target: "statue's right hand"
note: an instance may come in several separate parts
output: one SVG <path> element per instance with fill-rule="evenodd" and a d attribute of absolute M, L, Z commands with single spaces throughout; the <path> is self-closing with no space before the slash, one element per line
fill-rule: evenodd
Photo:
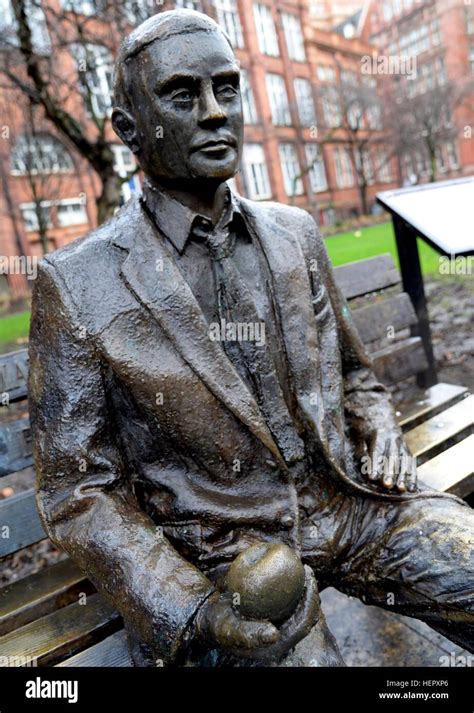
<path fill-rule="evenodd" d="M 214 592 L 201 607 L 196 616 L 195 623 L 195 635 L 200 642 L 212 646 L 216 646 L 236 654 L 243 650 L 250 650 L 256 648 L 261 648 L 276 642 L 279 637 L 279 633 L 275 626 L 267 621 L 249 620 L 241 618 L 232 606 L 232 595 L 228 593 L 222 593 Z"/>

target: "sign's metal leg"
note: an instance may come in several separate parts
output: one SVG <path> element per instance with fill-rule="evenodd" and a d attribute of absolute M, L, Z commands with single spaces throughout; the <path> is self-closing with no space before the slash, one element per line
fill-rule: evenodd
<path fill-rule="evenodd" d="M 418 386 L 426 388 L 435 384 L 438 380 L 436 371 L 428 313 L 420 262 L 416 234 L 408 224 L 400 218 L 393 216 L 393 223 L 404 290 L 410 295 L 419 322 L 411 328 L 411 336 L 421 336 L 428 361 L 428 369 L 418 374 L 417 378 Z"/>

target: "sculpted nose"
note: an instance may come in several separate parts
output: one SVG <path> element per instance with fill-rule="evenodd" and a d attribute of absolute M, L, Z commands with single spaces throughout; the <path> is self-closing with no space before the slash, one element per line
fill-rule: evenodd
<path fill-rule="evenodd" d="M 226 113 L 216 99 L 212 86 L 213 85 L 207 85 L 201 95 L 199 118 L 199 123 L 218 122 L 226 121 Z"/>

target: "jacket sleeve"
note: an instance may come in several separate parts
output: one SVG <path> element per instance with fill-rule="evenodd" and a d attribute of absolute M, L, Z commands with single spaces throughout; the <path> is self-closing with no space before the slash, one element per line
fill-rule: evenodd
<path fill-rule="evenodd" d="M 391 401 L 390 395 L 384 385 L 380 383 L 373 370 L 373 363 L 359 335 L 346 300 L 336 282 L 324 242 L 316 223 L 308 214 L 305 218 L 304 238 L 303 243 L 310 276 L 317 269 L 326 288 L 335 314 L 338 332 L 344 382 L 344 409 L 349 422 L 362 436 L 369 435 L 373 429 L 382 427 L 393 432 L 401 433 Z"/>
<path fill-rule="evenodd" d="M 37 477 L 37 499 L 40 516 L 53 542 L 66 551 L 97 587 L 123 616 L 128 633 L 144 644 L 155 658 L 167 663 L 172 662 L 186 639 L 195 611 L 213 591 L 213 585 L 202 573 L 178 554 L 138 504 L 128 484 L 126 469 L 114 441 L 113 417 L 103 383 L 103 365 L 65 287 L 58 270 L 45 258 L 40 264 L 37 281 L 34 288 L 29 352 L 30 356 L 29 387 L 30 410 Z"/>

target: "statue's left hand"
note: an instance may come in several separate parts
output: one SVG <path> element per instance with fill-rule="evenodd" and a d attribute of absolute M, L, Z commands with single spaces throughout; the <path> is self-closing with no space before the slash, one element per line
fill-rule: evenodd
<path fill-rule="evenodd" d="M 305 564 L 305 587 L 301 599 L 293 613 L 278 629 L 278 639 L 274 643 L 258 648 L 254 648 L 250 651 L 240 650 L 239 652 L 233 651 L 238 656 L 251 658 L 264 661 L 274 661 L 283 658 L 300 641 L 308 635 L 320 618 L 320 601 L 316 579 L 310 567 Z"/>
<path fill-rule="evenodd" d="M 415 459 L 410 453 L 402 437 L 398 433 L 381 429 L 375 429 L 367 440 L 367 455 L 362 459 L 366 458 L 366 468 L 362 467 L 362 472 L 367 474 L 370 481 L 380 483 L 386 490 L 396 489 L 401 492 L 407 491 L 412 492 L 416 491 L 417 485 L 417 477 Z"/>

